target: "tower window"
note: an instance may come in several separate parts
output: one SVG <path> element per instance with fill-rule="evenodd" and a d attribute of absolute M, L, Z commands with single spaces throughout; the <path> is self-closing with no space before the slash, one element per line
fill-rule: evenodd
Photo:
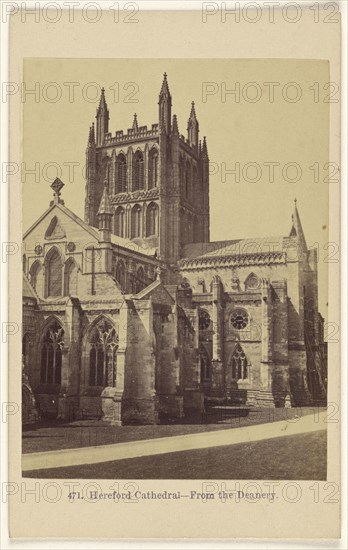
<path fill-rule="evenodd" d="M 116 182 L 116 187 L 115 192 L 117 193 L 121 193 L 126 192 L 127 186 L 127 164 L 125 156 L 121 153 L 117 158 Z"/>
<path fill-rule="evenodd" d="M 125 237 L 125 212 L 123 208 L 122 207 L 118 207 L 115 212 L 114 226 L 114 230 L 115 234 L 123 238 Z"/>
<path fill-rule="evenodd" d="M 150 152 L 149 159 L 149 178 L 148 185 L 149 189 L 151 189 L 157 186 L 158 180 L 158 154 L 157 150 L 153 150 Z"/>
<path fill-rule="evenodd" d="M 137 151 L 134 157 L 133 166 L 133 191 L 140 190 L 144 188 L 144 159 L 143 154 L 139 151 Z"/>
<path fill-rule="evenodd" d="M 141 208 L 139 205 L 135 205 L 132 210 L 131 215 L 131 238 L 138 238 L 142 236 L 142 230 L 141 225 L 142 219 L 141 212 Z"/>
<path fill-rule="evenodd" d="M 157 204 L 151 202 L 147 208 L 146 215 L 146 235 L 149 236 L 157 235 L 158 233 L 158 208 Z"/>

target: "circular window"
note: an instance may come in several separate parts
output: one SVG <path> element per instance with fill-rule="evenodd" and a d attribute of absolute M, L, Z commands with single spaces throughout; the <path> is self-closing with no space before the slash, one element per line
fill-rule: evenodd
<path fill-rule="evenodd" d="M 245 328 L 247 326 L 248 322 L 248 316 L 247 312 L 243 309 L 235 309 L 231 315 L 231 323 L 233 327 L 237 330 L 241 330 Z"/>
<path fill-rule="evenodd" d="M 204 310 L 199 310 L 199 326 L 200 330 L 205 330 L 209 328 L 211 320 L 210 321 L 210 316 L 208 312 Z"/>
<path fill-rule="evenodd" d="M 253 275 L 249 277 L 247 281 L 247 288 L 252 289 L 257 289 L 259 285 L 259 279 L 254 275 Z"/>

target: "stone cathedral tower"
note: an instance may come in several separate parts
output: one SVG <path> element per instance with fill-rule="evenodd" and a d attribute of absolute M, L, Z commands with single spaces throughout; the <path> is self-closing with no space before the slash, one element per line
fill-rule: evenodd
<path fill-rule="evenodd" d="M 193 101 L 188 120 L 186 137 L 180 134 L 176 114 L 172 115 L 172 100 L 166 73 L 164 76 L 158 102 L 158 121 L 150 127 L 139 125 L 136 113 L 131 127 L 125 133 L 121 130 L 109 134 L 109 113 L 103 88 L 96 116 L 96 126 L 92 125 L 89 132 L 86 158 L 87 172 L 85 210 L 85 221 L 94 227 L 98 226 L 97 214 L 106 180 L 112 214 L 112 233 L 122 238 L 133 241 L 142 248 L 154 250 L 154 254 L 168 266 L 175 265 L 182 255 L 183 246 L 192 243 L 209 242 L 209 162 L 206 138 L 199 140 L 199 126 Z"/>

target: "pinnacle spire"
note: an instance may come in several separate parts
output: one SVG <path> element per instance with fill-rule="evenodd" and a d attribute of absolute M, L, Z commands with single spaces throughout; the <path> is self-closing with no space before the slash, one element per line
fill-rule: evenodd
<path fill-rule="evenodd" d="M 95 136 L 94 123 L 92 123 L 92 125 L 89 130 L 89 133 L 88 144 L 95 144 Z"/>
<path fill-rule="evenodd" d="M 105 96 L 105 89 L 102 87 L 101 92 L 99 106 L 97 110 L 96 119 L 97 122 L 96 127 L 96 143 L 98 147 L 104 144 L 105 135 L 108 133 L 109 121 L 109 111 L 106 103 Z"/>
<path fill-rule="evenodd" d="M 132 128 L 135 132 L 138 132 L 138 128 L 137 115 L 138 114 L 134 113 L 134 116 Z"/>
<path fill-rule="evenodd" d="M 189 118 L 193 120 L 197 120 L 195 109 L 195 103 L 193 100 L 191 103 L 191 109 L 190 116 Z"/>
<path fill-rule="evenodd" d="M 159 124 L 160 132 L 169 135 L 171 132 L 171 118 L 172 120 L 171 112 L 171 108 L 172 102 L 171 95 L 169 90 L 167 78 L 167 74 L 165 72 L 164 75 L 158 103 L 159 107 Z"/>
<path fill-rule="evenodd" d="M 295 197 L 294 202 L 294 210 L 292 216 L 292 225 L 289 237 L 297 237 L 302 244 L 304 249 L 307 249 L 306 241 L 299 214 L 297 207 L 297 200 Z"/>
<path fill-rule="evenodd" d="M 108 110 L 105 97 L 105 89 L 103 86 L 101 89 L 101 93 L 99 105 L 98 112 L 103 111 L 108 111 Z"/>
<path fill-rule="evenodd" d="M 165 72 L 163 76 L 163 80 L 161 89 L 160 94 L 160 96 L 166 95 L 170 96 L 170 93 L 167 78 L 167 73 Z"/>
<path fill-rule="evenodd" d="M 206 136 L 203 137 L 202 154 L 203 158 L 206 158 L 204 159 L 209 160 L 207 146 L 206 140 Z"/>
<path fill-rule="evenodd" d="M 173 115 L 172 132 L 174 134 L 179 134 L 179 132 L 177 118 L 176 114 Z"/>
<path fill-rule="evenodd" d="M 97 216 L 102 215 L 112 215 L 112 213 L 109 196 L 108 189 L 108 183 L 106 179 L 104 182 L 104 187 L 102 196 Z"/>

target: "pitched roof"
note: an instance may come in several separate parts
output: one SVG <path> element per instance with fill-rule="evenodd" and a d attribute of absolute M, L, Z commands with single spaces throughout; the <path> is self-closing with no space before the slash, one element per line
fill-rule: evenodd
<path fill-rule="evenodd" d="M 263 254 L 282 253 L 284 250 L 283 242 L 284 236 L 274 236 L 272 237 L 252 238 L 221 241 L 217 241 L 208 243 L 192 243 L 187 245 L 183 248 L 182 261 L 191 260 L 216 260 L 230 257 L 247 256 L 251 256 Z"/>
<path fill-rule="evenodd" d="M 130 250 L 138 254 L 142 254 L 148 256 L 156 257 L 157 248 L 152 247 L 146 248 L 141 246 L 135 242 L 131 240 L 111 234 L 111 240 L 112 244 L 119 246 L 118 247 Z"/>

